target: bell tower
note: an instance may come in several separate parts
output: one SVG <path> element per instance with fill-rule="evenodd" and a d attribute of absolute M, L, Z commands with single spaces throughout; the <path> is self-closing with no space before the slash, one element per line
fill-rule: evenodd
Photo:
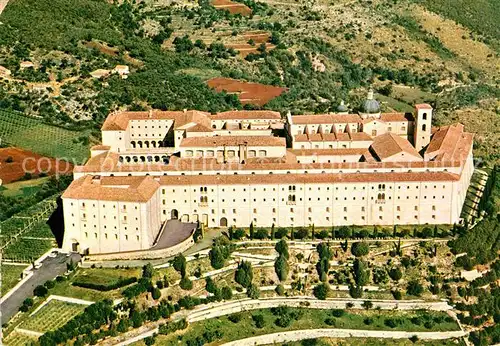
<path fill-rule="evenodd" d="M 421 150 L 429 144 L 431 135 L 431 128 L 432 116 L 433 108 L 428 104 L 419 104 L 415 105 L 416 111 L 415 118 L 413 135 L 414 143 L 415 148 L 419 151 Z"/>

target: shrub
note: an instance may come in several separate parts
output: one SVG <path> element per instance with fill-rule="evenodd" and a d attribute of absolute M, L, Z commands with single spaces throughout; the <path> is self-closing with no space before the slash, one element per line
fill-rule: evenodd
<path fill-rule="evenodd" d="M 372 318 L 368 317 L 363 320 L 364 324 L 369 325 L 373 324 L 373 322 L 374 322 Z"/>
<path fill-rule="evenodd" d="M 193 288 L 193 284 L 191 280 L 189 278 L 185 277 L 183 277 L 180 281 L 179 286 L 184 290 L 191 290 Z"/>
<path fill-rule="evenodd" d="M 336 319 L 334 318 L 326 318 L 324 322 L 326 322 L 324 323 L 330 326 L 336 326 Z"/>
<path fill-rule="evenodd" d="M 334 317 L 342 317 L 345 313 L 345 311 L 341 309 L 333 309 L 332 308 L 331 313 Z"/>
<path fill-rule="evenodd" d="M 258 228 L 254 233 L 254 234 L 253 238 L 256 239 L 262 240 L 263 239 L 269 238 L 269 233 L 267 229 L 263 228 Z"/>
<path fill-rule="evenodd" d="M 180 254 L 176 256 L 175 257 L 172 262 L 172 265 L 176 271 L 178 271 L 181 275 L 183 278 L 186 274 L 186 258 L 181 254 Z"/>
<path fill-rule="evenodd" d="M 275 269 L 275 271 L 280 281 L 284 281 L 286 280 L 288 275 L 289 267 L 287 260 L 284 256 L 280 255 L 276 260 L 274 265 Z"/>
<path fill-rule="evenodd" d="M 303 227 L 299 227 L 294 233 L 295 240 L 296 239 L 303 239 L 308 237 L 309 233 L 308 229 Z"/>
<path fill-rule="evenodd" d="M 363 288 L 360 286 L 350 285 L 349 288 L 349 294 L 350 294 L 352 298 L 361 298 L 363 294 Z"/>
<path fill-rule="evenodd" d="M 357 257 L 361 257 L 367 255 L 369 252 L 369 247 L 368 243 L 364 242 L 354 242 L 351 247 L 351 251 L 353 255 Z"/>
<path fill-rule="evenodd" d="M 280 227 L 279 229 L 278 227 L 275 233 L 275 237 L 278 239 L 281 239 L 287 236 L 288 234 L 288 230 L 286 228 Z"/>
<path fill-rule="evenodd" d="M 214 245 L 216 246 L 213 246 L 209 253 L 210 262 L 212 267 L 215 269 L 220 269 L 224 267 L 225 263 L 226 257 L 224 253 L 224 248 L 223 250 L 221 246 Z"/>
<path fill-rule="evenodd" d="M 317 299 L 324 300 L 326 299 L 330 291 L 330 288 L 328 284 L 326 283 L 322 283 L 314 287 L 313 292 L 314 295 Z"/>
<path fill-rule="evenodd" d="M 249 285 L 251 286 L 247 288 L 247 296 L 252 299 L 258 299 L 260 295 L 260 291 L 258 287 L 256 285 L 252 284 L 253 285 Z"/>
<path fill-rule="evenodd" d="M 240 313 L 234 313 L 228 316 L 228 320 L 234 323 L 236 323 L 240 322 L 242 318 L 242 314 Z"/>
<path fill-rule="evenodd" d="M 232 299 L 233 295 L 232 289 L 228 286 L 226 286 L 221 289 L 221 295 L 222 299 L 227 300 L 228 300 Z"/>
<path fill-rule="evenodd" d="M 254 322 L 256 327 L 259 328 L 259 329 L 264 327 L 265 325 L 265 321 L 263 315 L 259 314 L 257 315 L 253 315 L 252 318 L 253 322 Z"/>
<path fill-rule="evenodd" d="M 288 245 L 286 241 L 287 240 L 282 239 L 278 241 L 275 246 L 275 250 L 282 256 L 286 259 L 290 258 L 289 257 Z"/>
<path fill-rule="evenodd" d="M 159 288 L 154 288 L 152 292 L 152 297 L 154 300 L 158 300 L 161 296 L 161 292 Z"/>
<path fill-rule="evenodd" d="M 129 278 L 122 278 L 118 280 L 118 281 L 111 284 L 99 284 L 87 282 L 74 281 L 72 284 L 74 286 L 101 291 L 108 291 L 120 288 L 131 284 L 137 282 L 137 278 L 135 277 L 131 277 Z"/>
<path fill-rule="evenodd" d="M 399 300 L 403 299 L 402 298 L 402 294 L 401 291 L 397 290 L 394 290 L 393 289 L 392 294 L 394 298 L 394 299 Z"/>
<path fill-rule="evenodd" d="M 48 293 L 48 289 L 44 286 L 40 285 L 36 287 L 35 288 L 33 292 L 35 296 L 40 297 L 45 297 Z"/>
<path fill-rule="evenodd" d="M 238 228 L 233 230 L 230 232 L 230 238 L 234 240 L 239 240 L 245 237 L 245 232 L 242 228 Z"/>
<path fill-rule="evenodd" d="M 397 267 L 395 268 L 390 269 L 389 274 L 389 275 L 393 280 L 397 281 L 401 279 L 403 274 L 400 268 Z"/>
<path fill-rule="evenodd" d="M 51 280 L 47 280 L 49 281 L 46 281 L 44 285 L 47 289 L 51 289 L 55 287 L 55 282 Z"/>
<path fill-rule="evenodd" d="M 371 301 L 367 300 L 362 303 L 362 307 L 368 310 L 369 308 L 370 310 L 373 306 L 373 303 Z"/>
<path fill-rule="evenodd" d="M 276 286 L 275 291 L 279 296 L 281 296 L 285 295 L 285 289 L 283 285 L 280 284 Z"/>
<path fill-rule="evenodd" d="M 182 320 L 174 321 L 170 321 L 164 324 L 159 326 L 159 334 L 170 334 L 178 330 L 182 330 L 187 328 L 188 324 L 186 320 L 184 319 L 180 319 Z"/>
<path fill-rule="evenodd" d="M 415 296 L 419 296 L 423 293 L 424 289 L 424 287 L 418 281 L 414 280 L 410 281 L 409 281 L 407 285 L 407 294 Z"/>
<path fill-rule="evenodd" d="M 253 272 L 252 268 L 251 263 L 246 261 L 241 261 L 238 265 L 237 269 L 235 273 L 235 281 L 245 288 L 247 288 L 251 285 L 253 278 Z"/>
<path fill-rule="evenodd" d="M 386 318 L 384 321 L 384 325 L 389 326 L 387 327 L 393 328 L 397 327 L 398 323 L 396 319 L 390 318 Z"/>
<path fill-rule="evenodd" d="M 211 277 L 206 277 L 208 278 L 205 278 L 206 283 L 205 285 L 205 289 L 210 293 L 214 293 L 217 289 L 216 283 L 215 283 Z"/>

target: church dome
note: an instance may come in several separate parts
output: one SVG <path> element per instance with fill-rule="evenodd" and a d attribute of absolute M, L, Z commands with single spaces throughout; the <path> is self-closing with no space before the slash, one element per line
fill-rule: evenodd
<path fill-rule="evenodd" d="M 341 113 L 348 112 L 348 109 L 344 102 L 344 100 L 341 100 L 341 101 L 338 107 L 337 106 L 337 111 Z"/>
<path fill-rule="evenodd" d="M 364 112 L 367 113 L 371 114 L 380 112 L 380 105 L 378 101 L 374 99 L 374 94 L 372 89 L 368 93 L 367 98 L 364 104 Z"/>

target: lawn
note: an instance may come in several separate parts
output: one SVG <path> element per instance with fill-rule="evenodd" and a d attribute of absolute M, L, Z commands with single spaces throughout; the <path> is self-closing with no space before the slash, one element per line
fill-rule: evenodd
<path fill-rule="evenodd" d="M 27 266 L 21 265 L 11 265 L 3 263 L 0 264 L 1 268 L 1 279 L 0 292 L 0 296 L 2 296 L 6 293 L 18 283 L 21 274 L 26 267 Z"/>
<path fill-rule="evenodd" d="M 40 120 L 26 116 L 21 113 L 3 110 L 0 110 L 0 138 L 10 145 L 30 150 L 41 155 L 58 158 L 65 158 L 69 161 L 73 162 L 73 160 L 80 163 L 88 157 L 89 151 L 88 147 L 79 143 L 75 143 L 75 139 L 85 135 L 85 132 L 79 132 L 45 124 Z"/>
<path fill-rule="evenodd" d="M 49 331 L 54 330 L 62 326 L 75 316 L 84 310 L 86 306 L 85 305 L 77 304 L 56 300 L 51 300 L 33 315 L 28 318 L 19 328 L 40 332 L 43 333 Z"/>
<path fill-rule="evenodd" d="M 392 311 L 388 312 L 364 311 L 345 311 L 341 317 L 335 317 L 332 310 L 326 310 L 303 308 L 289 308 L 288 316 L 295 314 L 298 318 L 293 318 L 287 327 L 279 327 L 276 323 L 278 317 L 272 313 L 273 309 L 262 309 L 238 313 L 239 321 L 231 322 L 232 315 L 196 322 L 190 325 L 182 337 L 181 343 L 185 344 L 200 337 L 205 338 L 207 334 L 219 334 L 220 338 L 216 338 L 220 342 L 226 342 L 254 336 L 290 330 L 326 328 L 364 329 L 369 330 L 389 330 L 414 332 L 458 330 L 458 325 L 443 312 L 436 312 L 430 313 L 421 311 L 415 312 L 400 312 Z M 175 345 L 179 343 L 179 336 L 158 336 L 157 345 Z M 263 328 L 257 328 L 251 316 L 262 315 L 264 319 Z M 419 317 L 420 324 L 412 322 L 414 317 Z M 394 327 L 390 327 L 389 320 L 395 322 Z M 432 321 L 428 326 L 424 326 L 425 321 Z"/>
<path fill-rule="evenodd" d="M 119 281 L 123 278 L 135 277 L 139 278 L 141 274 L 141 270 L 137 268 L 126 269 L 104 268 L 86 268 L 84 269 L 80 269 L 73 278 L 72 281 L 75 282 L 88 283 L 106 285 L 112 285 Z"/>

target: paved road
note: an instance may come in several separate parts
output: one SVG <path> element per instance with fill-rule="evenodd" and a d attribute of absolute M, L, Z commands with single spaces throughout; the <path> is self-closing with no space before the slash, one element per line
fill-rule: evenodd
<path fill-rule="evenodd" d="M 64 274 L 66 270 L 66 263 L 69 263 L 71 258 L 75 264 L 80 260 L 80 255 L 76 254 L 72 254 L 69 258 L 66 254 L 58 254 L 57 257 L 48 257 L 42 262 L 42 266 L 34 271 L 33 275 L 20 287 L 1 303 L 0 308 L 0 319 L 3 324 L 10 320 L 17 312 L 23 301 L 28 297 L 32 297 L 34 288 L 39 285 L 44 284 L 46 281 L 54 279 L 56 276 Z"/>
<path fill-rule="evenodd" d="M 409 338 L 415 335 L 420 339 L 425 340 L 433 339 L 437 340 L 462 337 L 466 334 L 462 331 L 442 332 L 423 332 L 385 331 L 365 330 L 339 329 L 314 329 L 310 330 L 300 330 L 276 333 L 253 337 L 248 338 L 222 344 L 225 346 L 243 346 L 266 345 L 314 338 L 335 337 L 339 337 L 346 338 L 350 337 L 373 338 L 385 338 L 396 339 Z"/>

